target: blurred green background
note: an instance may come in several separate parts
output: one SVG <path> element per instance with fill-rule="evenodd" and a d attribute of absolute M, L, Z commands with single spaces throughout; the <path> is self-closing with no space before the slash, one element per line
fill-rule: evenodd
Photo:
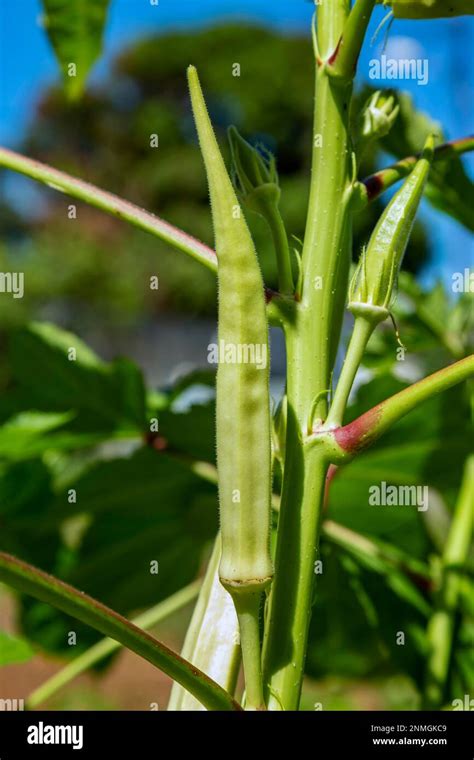
<path fill-rule="evenodd" d="M 112 191 L 165 218 L 212 246 L 213 240 L 205 177 L 190 112 L 184 70 L 186 62 L 192 60 L 199 68 L 213 120 L 228 158 L 226 128 L 233 123 L 252 142 L 261 142 L 276 154 L 282 187 L 282 213 L 296 248 L 303 235 L 310 163 L 313 76 L 311 44 L 307 37 L 287 37 L 259 27 L 228 24 L 190 34 L 171 34 L 145 39 L 117 56 L 110 78 L 89 90 L 81 101 L 71 105 L 58 88 L 42 93 L 37 111 L 19 151 Z M 196 263 L 149 236 L 78 203 L 77 218 L 73 223 L 67 216 L 68 198 L 52 191 L 27 188 L 38 195 L 34 213 L 19 214 L 4 198 L 0 211 L 0 268 L 24 271 L 28 286 L 22 303 L 0 300 L 0 318 L 3 324 L 17 322 L 33 315 L 48 313 L 58 303 L 68 326 L 75 329 L 99 322 L 104 327 L 131 326 L 165 311 L 214 316 L 216 308 L 216 278 Z M 265 222 L 252 214 L 248 219 L 254 233 L 267 285 L 276 286 L 275 263 Z M 415 272 L 426 263 L 429 253 L 422 225 L 418 224 L 404 265 Z M 356 217 L 355 255 L 368 237 L 381 208 L 375 203 L 368 213 Z M 228 51 L 235 50 L 253 76 L 232 77 Z M 365 157 L 361 174 L 371 174 L 378 160 L 374 148 Z M 149 290 L 149 277 L 159 274 L 159 294 Z M 159 148 L 150 149 L 150 135 L 159 136 Z M 31 184 L 26 180 L 15 180 L 22 183 L 16 197 Z"/>

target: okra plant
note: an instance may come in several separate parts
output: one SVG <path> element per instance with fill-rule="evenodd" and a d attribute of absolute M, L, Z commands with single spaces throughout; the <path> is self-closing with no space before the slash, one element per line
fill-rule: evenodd
<path fill-rule="evenodd" d="M 217 274 L 218 291 L 218 365 L 216 377 L 216 468 L 196 463 L 195 472 L 218 487 L 219 529 L 203 580 L 196 580 L 132 622 L 68 584 L 5 552 L 0 552 L 0 580 L 20 592 L 47 603 L 109 637 L 81 655 L 29 697 L 33 708 L 78 674 L 122 645 L 142 656 L 173 679 L 169 710 L 299 710 L 313 605 L 319 594 L 318 563 L 324 564 L 320 541 L 327 539 L 345 548 L 387 577 L 394 568 L 417 596 L 416 579 L 428 586 L 419 605 L 428 610 L 422 705 L 438 709 L 446 703 L 458 616 L 472 589 L 467 570 L 472 557 L 474 460 L 466 459 L 463 478 L 436 567 L 421 564 L 394 545 L 384 545 L 324 517 L 324 509 L 335 476 L 405 418 L 437 395 L 461 383 L 468 394 L 474 373 L 474 357 L 455 344 L 452 363 L 373 405 L 369 404 L 349 420 L 349 397 L 369 344 L 385 322 L 395 351 L 399 337 L 395 320 L 400 269 L 418 209 L 435 167 L 474 148 L 472 137 L 437 145 L 435 135 L 426 134 L 422 150 L 364 179 L 359 176 L 363 151 L 395 128 L 399 107 L 393 93 L 373 92 L 359 113 L 354 115 L 353 89 L 359 56 L 376 0 L 325 0 L 316 3 L 312 32 L 315 80 L 312 164 L 306 228 L 301 250 L 295 251 L 280 210 L 281 191 L 275 157 L 265 149 L 253 145 L 232 126 L 229 130 L 230 162 L 227 167 L 213 128 L 196 68 L 188 67 L 190 101 L 208 184 L 215 242 L 214 250 L 157 217 L 109 193 L 55 169 L 1 148 L 0 165 L 83 201 L 163 239 Z M 459 0 L 383 0 L 395 17 L 423 19 L 471 13 L 470 3 Z M 146 630 L 192 600 L 197 600 L 180 656 Z M 279 284 L 277 291 L 265 286 L 248 220 L 255 213 L 265 220 L 273 245 Z M 286 347 L 286 383 L 283 398 L 275 409 L 270 398 L 269 327 L 282 330 Z M 372 201 L 399 183 L 396 189 L 352 268 L 354 219 L 365 212 Z M 434 319 L 419 302 L 419 314 L 435 333 Z M 344 320 L 353 324 L 346 350 L 341 335 Z M 241 668 L 245 686 L 237 686 Z"/>

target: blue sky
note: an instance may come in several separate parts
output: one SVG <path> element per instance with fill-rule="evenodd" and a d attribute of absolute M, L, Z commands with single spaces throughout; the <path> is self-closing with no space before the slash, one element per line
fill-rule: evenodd
<path fill-rule="evenodd" d="M 402 81 L 403 89 L 411 93 L 417 106 L 444 124 L 446 133 L 451 138 L 472 132 L 474 105 L 474 18 L 424 22 L 395 21 L 391 27 L 386 56 L 428 59 L 429 65 L 429 81 L 424 86 L 408 80 Z M 251 20 L 271 26 L 287 33 L 308 33 L 313 7 L 309 0 L 159 0 L 158 5 L 152 5 L 150 0 L 112 0 L 105 38 L 104 56 L 93 72 L 92 81 L 106 76 L 110 62 L 118 51 L 143 35 L 175 29 L 190 28 L 228 18 Z M 58 69 L 41 25 L 41 5 L 39 0 L 0 0 L 0 143 L 14 149 L 33 115 L 35 104 L 43 88 L 58 79 Z M 472 239 L 458 224 L 445 217 L 436 216 L 425 206 L 422 212 L 429 223 L 436 219 L 436 229 L 431 224 L 436 260 L 426 275 L 428 282 L 439 276 L 449 279 L 452 272 L 472 264 Z M 359 79 L 369 81 L 369 61 L 381 56 L 384 33 L 380 33 L 374 45 L 370 45 L 370 38 L 386 12 L 381 8 L 376 8 L 359 66 Z M 380 86 L 398 85 L 396 81 L 381 81 Z M 474 160 L 470 156 L 468 163 L 470 173 L 474 168 Z"/>

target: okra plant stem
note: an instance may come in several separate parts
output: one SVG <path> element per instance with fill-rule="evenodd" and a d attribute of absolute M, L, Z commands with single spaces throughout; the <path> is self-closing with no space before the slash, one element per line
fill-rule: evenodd
<path fill-rule="evenodd" d="M 214 272 L 217 270 L 217 258 L 215 252 L 203 243 L 185 232 L 138 206 L 92 184 L 4 148 L 0 148 L 0 166 L 23 174 L 56 190 L 67 194 L 115 217 L 121 219 L 142 230 L 150 233 L 191 256 Z"/>
<path fill-rule="evenodd" d="M 442 561 L 441 582 L 435 611 L 429 623 L 427 634 L 429 649 L 426 686 L 424 700 L 426 709 L 437 709 L 443 705 L 450 662 L 461 578 L 472 542 L 474 523 L 474 454 L 466 460 L 461 488 L 451 524 Z"/>
<path fill-rule="evenodd" d="M 358 316 L 355 320 L 353 330 L 347 350 L 340 376 L 337 384 L 335 393 L 325 425 L 326 428 L 339 427 L 342 423 L 350 392 L 356 375 L 360 365 L 368 342 L 376 326 L 373 321 L 362 316 Z"/>
<path fill-rule="evenodd" d="M 25 593 L 67 614 L 115 640 L 148 661 L 185 687 L 210 710 L 240 710 L 241 708 L 229 694 L 205 674 L 175 653 L 162 643 L 114 611 L 75 588 L 4 552 L 0 552 L 0 580 L 21 593 Z"/>
<path fill-rule="evenodd" d="M 288 414 L 285 461 L 275 563 L 275 576 L 270 595 L 265 634 L 263 659 L 264 687 L 269 709 L 297 709 L 301 690 L 313 591 L 314 563 L 319 542 L 319 531 L 327 464 L 319 449 L 302 446 L 314 411 L 323 421 L 327 412 L 325 393 L 329 387 L 333 363 L 339 338 L 350 263 L 351 237 L 350 233 L 351 155 L 348 120 L 352 83 L 341 82 L 329 76 L 326 63 L 336 48 L 350 9 L 348 0 L 337 0 L 318 5 L 318 28 L 316 33 L 318 50 L 313 141 L 312 177 L 306 229 L 302 256 L 303 288 L 301 300 L 297 305 L 294 322 L 286 328 Z"/>
<path fill-rule="evenodd" d="M 344 30 L 334 54 L 334 61 L 330 60 L 330 70 L 333 75 L 351 82 L 355 72 L 358 58 L 373 8 L 375 4 L 375 0 L 356 0 L 345 25 Z"/>
<path fill-rule="evenodd" d="M 437 394 L 446 390 L 474 376 L 474 354 L 448 366 L 419 381 L 380 403 L 343 427 L 337 428 L 332 432 L 339 449 L 339 456 L 332 461 L 340 463 L 348 460 L 363 449 L 369 447 L 395 424 L 411 411 Z"/>
<path fill-rule="evenodd" d="M 260 612 L 262 596 L 261 589 L 256 588 L 254 593 L 249 593 L 248 588 L 241 594 L 237 593 L 233 595 L 233 599 L 239 623 L 243 666 L 245 677 L 245 710 L 265 710 L 262 682 L 260 628 Z"/>
<path fill-rule="evenodd" d="M 327 468 L 327 466 L 316 449 L 307 453 L 303 451 L 297 420 L 290 414 L 288 424 L 287 449 L 283 489 L 281 501 L 275 562 L 276 572 L 271 592 L 264 643 L 263 678 L 268 710 L 297 710 L 299 704 L 312 602 L 315 563 Z"/>
<path fill-rule="evenodd" d="M 110 638 L 105 638 L 95 644 L 73 660 L 34 690 L 26 700 L 27 709 L 33 709 L 52 697 L 59 690 L 90 668 L 94 666 L 119 649 L 122 645 L 117 641 Z M 144 630 L 149 630 L 156 625 L 191 603 L 198 595 L 202 580 L 198 579 L 178 591 L 174 594 L 132 620 L 133 624 Z"/>
<path fill-rule="evenodd" d="M 287 330 L 287 375 L 288 415 L 285 463 L 275 563 L 276 573 L 270 597 L 264 645 L 264 685 L 270 709 L 297 709 L 301 690 L 314 576 L 314 563 L 318 542 L 318 530 L 327 468 L 316 451 L 304 451 L 302 437 L 308 426 L 314 398 L 328 387 L 331 370 L 332 345 L 339 337 L 332 334 L 334 291 L 346 287 L 349 264 L 349 248 L 346 234 L 348 209 L 344 201 L 350 184 L 348 119 L 350 87 L 331 82 L 323 63 L 318 63 L 316 78 L 312 179 L 302 260 L 304 280 L 302 298 L 297 309 L 296 323 Z M 349 8 L 346 1 L 320 5 L 318 13 L 318 48 L 323 58 L 328 57 L 337 45 Z M 321 394 L 316 413 L 325 418 L 326 399 Z"/>
<path fill-rule="evenodd" d="M 357 184 L 357 189 L 361 191 L 361 197 L 362 203 L 359 209 L 363 209 L 370 202 L 376 199 L 384 192 L 411 172 L 421 154 L 409 156 L 367 177 L 361 182 Z M 469 136 L 441 144 L 434 149 L 433 158 L 433 162 L 448 160 L 452 158 L 474 150 L 474 136 Z"/>

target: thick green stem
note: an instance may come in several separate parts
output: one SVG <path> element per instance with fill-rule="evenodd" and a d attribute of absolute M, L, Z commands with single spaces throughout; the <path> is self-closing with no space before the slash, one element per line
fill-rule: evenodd
<path fill-rule="evenodd" d="M 262 592 L 259 588 L 254 591 L 247 589 L 238 591 L 232 595 L 239 623 L 241 648 L 245 681 L 245 710 L 262 710 L 266 708 L 263 695 L 260 636 L 260 626 L 259 622 Z"/>
<path fill-rule="evenodd" d="M 355 377 L 360 365 L 368 342 L 376 325 L 373 320 L 367 319 L 362 316 L 358 316 L 355 321 L 353 330 L 342 369 L 326 423 L 326 428 L 337 427 L 341 425 L 349 396 Z"/>
<path fill-rule="evenodd" d="M 443 554 L 441 583 L 436 608 L 429 623 L 427 633 L 429 650 L 426 685 L 424 699 L 426 709 L 435 709 L 441 707 L 444 702 L 451 658 L 456 615 L 461 582 L 461 576 L 467 559 L 473 536 L 474 516 L 474 454 L 466 460 L 461 488 Z"/>
<path fill-rule="evenodd" d="M 305 374 L 301 390 L 304 396 L 301 401 L 308 415 L 315 395 L 329 388 L 332 369 L 340 336 L 342 307 L 345 299 L 350 261 L 351 237 L 351 213 L 349 206 L 351 195 L 351 153 L 348 118 L 353 83 L 345 84 L 334 80 L 328 75 L 326 63 L 318 66 L 316 77 L 312 179 L 305 236 L 302 256 L 303 274 L 303 289 L 300 307 L 299 339 L 313 355 L 306 361 Z M 319 49 L 322 55 L 331 53 L 338 40 L 348 7 L 348 3 L 334 2 L 321 5 L 318 14 Z M 321 419 L 325 419 L 327 408 L 326 397 L 321 395 L 315 412 Z"/>
<path fill-rule="evenodd" d="M 27 709 L 33 709 L 50 698 L 58 691 L 74 679 L 122 647 L 120 643 L 110 638 L 105 638 L 80 655 L 32 692 L 27 699 Z M 197 580 L 182 589 L 132 620 L 133 624 L 144 630 L 148 630 L 187 605 L 195 599 L 201 586 L 201 580 Z"/>
<path fill-rule="evenodd" d="M 335 49 L 349 11 L 349 3 L 345 0 L 318 5 L 317 45 L 319 54 L 316 82 L 312 178 L 305 237 L 302 256 L 303 284 L 301 299 L 294 311 L 292 323 L 286 325 L 287 353 L 287 386 L 288 412 L 285 461 L 275 563 L 275 574 L 267 609 L 263 655 L 265 698 L 270 709 L 297 709 L 301 692 L 314 581 L 314 563 L 319 542 L 319 533 L 327 466 L 325 458 L 317 448 L 303 447 L 303 439 L 315 414 L 324 421 L 327 411 L 326 397 L 339 338 L 350 263 L 350 242 L 351 152 L 348 128 L 348 117 L 352 87 L 328 76 L 326 61 Z"/>
<path fill-rule="evenodd" d="M 298 445 L 291 439 L 299 434 L 295 427 L 297 421 L 293 418 L 289 424 L 284 484 L 280 508 L 277 549 L 275 561 L 276 571 L 272 587 L 266 623 L 266 637 L 264 641 L 264 685 L 267 704 L 270 710 L 298 710 L 302 683 L 312 602 L 315 565 L 327 467 L 317 451 L 303 452 L 300 436 Z"/>

